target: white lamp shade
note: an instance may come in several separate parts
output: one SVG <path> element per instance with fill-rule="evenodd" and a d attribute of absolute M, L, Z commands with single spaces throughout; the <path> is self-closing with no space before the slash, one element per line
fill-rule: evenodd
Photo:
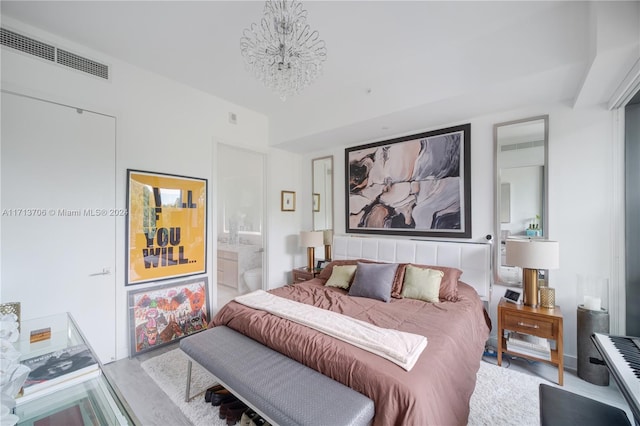
<path fill-rule="evenodd" d="M 333 230 L 332 230 L 328 229 L 330 230 L 325 230 L 323 231 L 324 245 L 332 245 L 333 234 Z"/>
<path fill-rule="evenodd" d="M 322 231 L 300 231 L 300 247 L 319 247 L 324 245 L 324 237 Z"/>
<path fill-rule="evenodd" d="M 510 266 L 516 266 L 529 269 L 559 269 L 559 243 L 556 241 L 536 239 L 506 239 L 506 264 Z"/>

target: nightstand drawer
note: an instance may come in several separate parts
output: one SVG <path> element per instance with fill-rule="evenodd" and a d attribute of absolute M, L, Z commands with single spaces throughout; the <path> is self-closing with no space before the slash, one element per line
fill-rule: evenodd
<path fill-rule="evenodd" d="M 554 331 L 554 321 L 539 317 L 533 317 L 520 314 L 512 314 L 508 312 L 504 312 L 504 329 L 530 334 L 545 338 L 552 339 L 556 338 Z"/>
<path fill-rule="evenodd" d="M 294 280 L 293 278 L 294 283 L 301 282 L 303 282 L 308 280 L 310 279 L 306 276 L 301 276 L 297 274 L 294 274 Z"/>
<path fill-rule="evenodd" d="M 316 277 L 320 272 L 316 270 L 310 271 L 304 267 L 300 267 L 302 268 L 297 268 L 292 270 L 293 284 L 310 280 Z"/>

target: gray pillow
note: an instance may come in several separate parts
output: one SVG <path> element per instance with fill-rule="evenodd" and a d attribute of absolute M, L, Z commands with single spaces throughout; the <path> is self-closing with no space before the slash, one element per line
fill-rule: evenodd
<path fill-rule="evenodd" d="M 362 263 L 358 262 L 354 279 L 349 291 L 349 296 L 354 296 L 370 298 L 388 302 L 391 297 L 391 290 L 394 281 L 396 270 L 399 264 L 392 264 Z"/>

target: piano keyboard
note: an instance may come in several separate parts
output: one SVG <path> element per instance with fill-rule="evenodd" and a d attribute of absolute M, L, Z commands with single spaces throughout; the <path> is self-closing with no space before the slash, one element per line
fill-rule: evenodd
<path fill-rule="evenodd" d="M 606 364 L 619 387 L 621 392 L 628 403 L 634 415 L 636 422 L 640 421 L 640 339 L 635 337 L 613 336 L 597 333 L 595 333 L 592 338 L 597 348 L 602 355 Z"/>
<path fill-rule="evenodd" d="M 609 336 L 614 345 L 627 363 L 635 377 L 640 381 L 640 339 L 636 339 L 618 336 Z"/>

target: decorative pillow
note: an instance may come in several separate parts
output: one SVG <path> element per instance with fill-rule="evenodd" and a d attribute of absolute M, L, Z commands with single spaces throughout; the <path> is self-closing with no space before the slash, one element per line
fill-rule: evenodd
<path fill-rule="evenodd" d="M 325 266 L 317 277 L 317 278 L 327 280 L 331 277 L 332 273 L 334 267 L 338 266 L 351 265 L 357 265 L 358 262 L 365 263 L 376 263 L 368 260 L 360 259 L 349 259 L 347 260 L 332 260 L 329 264 Z"/>
<path fill-rule="evenodd" d="M 415 264 L 400 264 L 393 286 L 391 296 L 397 298 L 402 298 L 402 291 L 406 266 L 411 265 L 416 267 L 425 269 L 425 268 L 442 271 L 444 274 L 440 286 L 439 297 L 440 299 L 454 302 L 458 300 L 458 290 L 457 292 L 459 278 L 462 274 L 462 271 L 456 268 L 451 267 L 435 266 Z"/>
<path fill-rule="evenodd" d="M 364 263 L 358 262 L 354 279 L 349 291 L 350 296 L 366 297 L 387 302 L 391 299 L 391 289 L 393 285 L 397 269 L 399 264 L 377 263 Z"/>
<path fill-rule="evenodd" d="M 348 289 L 353 278 L 356 272 L 357 265 L 342 265 L 333 267 L 332 272 L 330 277 L 325 284 L 327 286 Z"/>
<path fill-rule="evenodd" d="M 425 269 L 416 267 L 412 265 L 407 265 L 405 269 L 404 280 L 402 292 L 402 297 L 407 298 L 416 299 L 434 303 L 438 303 L 440 286 L 444 273 L 440 271 L 432 269 Z"/>
<path fill-rule="evenodd" d="M 359 263 L 388 264 L 384 262 L 380 262 L 364 259 L 345 259 L 343 260 L 334 260 L 329 263 L 320 273 L 316 278 L 322 279 L 326 281 L 331 277 L 332 271 L 335 266 L 352 265 L 356 265 Z M 394 284 L 396 280 L 402 280 L 404 273 L 404 268 L 398 267 L 396 271 L 396 275 L 394 279 Z M 402 283 L 400 283 L 400 292 L 402 287 Z M 399 294 L 397 298 L 402 298 Z"/>

